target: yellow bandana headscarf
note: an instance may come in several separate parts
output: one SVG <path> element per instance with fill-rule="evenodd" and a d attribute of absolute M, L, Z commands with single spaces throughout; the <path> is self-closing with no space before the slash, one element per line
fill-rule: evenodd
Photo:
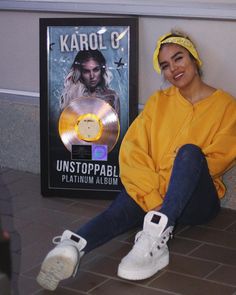
<path fill-rule="evenodd" d="M 153 65 L 155 70 L 156 70 L 160 75 L 161 71 L 158 60 L 159 52 L 162 44 L 173 43 L 181 46 L 187 49 L 197 61 L 199 66 L 203 65 L 202 64 L 202 61 L 201 61 L 195 48 L 192 42 L 188 39 L 184 37 L 178 36 L 172 36 L 172 33 L 168 33 L 160 37 L 157 43 L 157 45 L 153 55 Z M 170 36 L 169 38 L 167 37 Z"/>

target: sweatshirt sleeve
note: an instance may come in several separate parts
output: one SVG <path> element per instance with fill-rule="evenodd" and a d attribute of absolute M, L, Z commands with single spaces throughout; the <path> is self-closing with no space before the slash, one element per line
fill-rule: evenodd
<path fill-rule="evenodd" d="M 236 158 L 236 101 L 234 101 L 230 104 L 229 104 L 224 113 L 224 115 L 221 121 L 218 129 L 211 143 L 206 147 L 202 149 L 205 155 L 207 160 L 210 173 L 214 179 L 220 176 L 230 168 L 232 167 L 235 162 Z"/>
<path fill-rule="evenodd" d="M 121 180 L 128 194 L 146 211 L 148 211 L 161 204 L 162 204 L 162 199 L 158 191 L 159 183 L 159 176 L 155 169 L 155 165 L 150 154 L 150 144 L 151 122 L 150 116 L 147 110 L 151 106 L 147 106 L 139 116 L 134 121 L 129 128 L 124 138 L 121 146 L 119 158 L 120 168 L 120 174 Z"/>

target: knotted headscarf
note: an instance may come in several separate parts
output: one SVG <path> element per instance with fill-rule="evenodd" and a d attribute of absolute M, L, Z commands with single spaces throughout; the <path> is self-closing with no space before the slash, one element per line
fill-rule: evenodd
<path fill-rule="evenodd" d="M 195 47 L 191 41 L 185 37 L 183 36 L 173 36 L 173 34 L 171 33 L 169 33 L 162 36 L 158 39 L 156 48 L 153 55 L 153 64 L 154 68 L 157 72 L 159 74 L 161 73 L 161 69 L 159 63 L 158 58 L 161 46 L 163 44 L 173 43 L 181 46 L 188 50 L 196 60 L 199 66 L 203 65 L 202 64 L 202 62 L 200 59 L 197 51 Z"/>

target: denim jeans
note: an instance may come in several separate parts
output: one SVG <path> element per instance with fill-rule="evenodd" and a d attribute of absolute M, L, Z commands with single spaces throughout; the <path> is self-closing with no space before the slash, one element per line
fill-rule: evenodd
<path fill-rule="evenodd" d="M 192 144 L 188 144 L 181 147 L 178 152 L 175 159 L 167 192 L 160 210 L 163 214 L 167 215 L 169 221 L 168 225 L 182 224 L 191 225 L 195 225 L 205 223 L 217 215 L 220 209 L 220 202 L 214 184 L 210 175 L 206 160 L 200 148 Z M 84 225 L 76 233 L 86 239 L 87 245 L 83 251 L 88 252 L 117 236 L 127 231 L 142 225 L 144 217 L 146 213 L 127 193 L 123 188 L 116 198 L 107 209 Z"/>

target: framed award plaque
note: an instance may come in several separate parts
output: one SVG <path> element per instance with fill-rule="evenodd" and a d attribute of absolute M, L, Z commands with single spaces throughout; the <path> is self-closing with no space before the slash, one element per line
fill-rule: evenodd
<path fill-rule="evenodd" d="M 56 196 L 85 198 L 112 198 L 121 188 L 121 182 L 119 176 L 118 158 L 120 145 L 126 131 L 138 112 L 138 18 L 43 18 L 40 22 L 40 128 L 41 150 L 41 191 L 43 196 Z"/>

